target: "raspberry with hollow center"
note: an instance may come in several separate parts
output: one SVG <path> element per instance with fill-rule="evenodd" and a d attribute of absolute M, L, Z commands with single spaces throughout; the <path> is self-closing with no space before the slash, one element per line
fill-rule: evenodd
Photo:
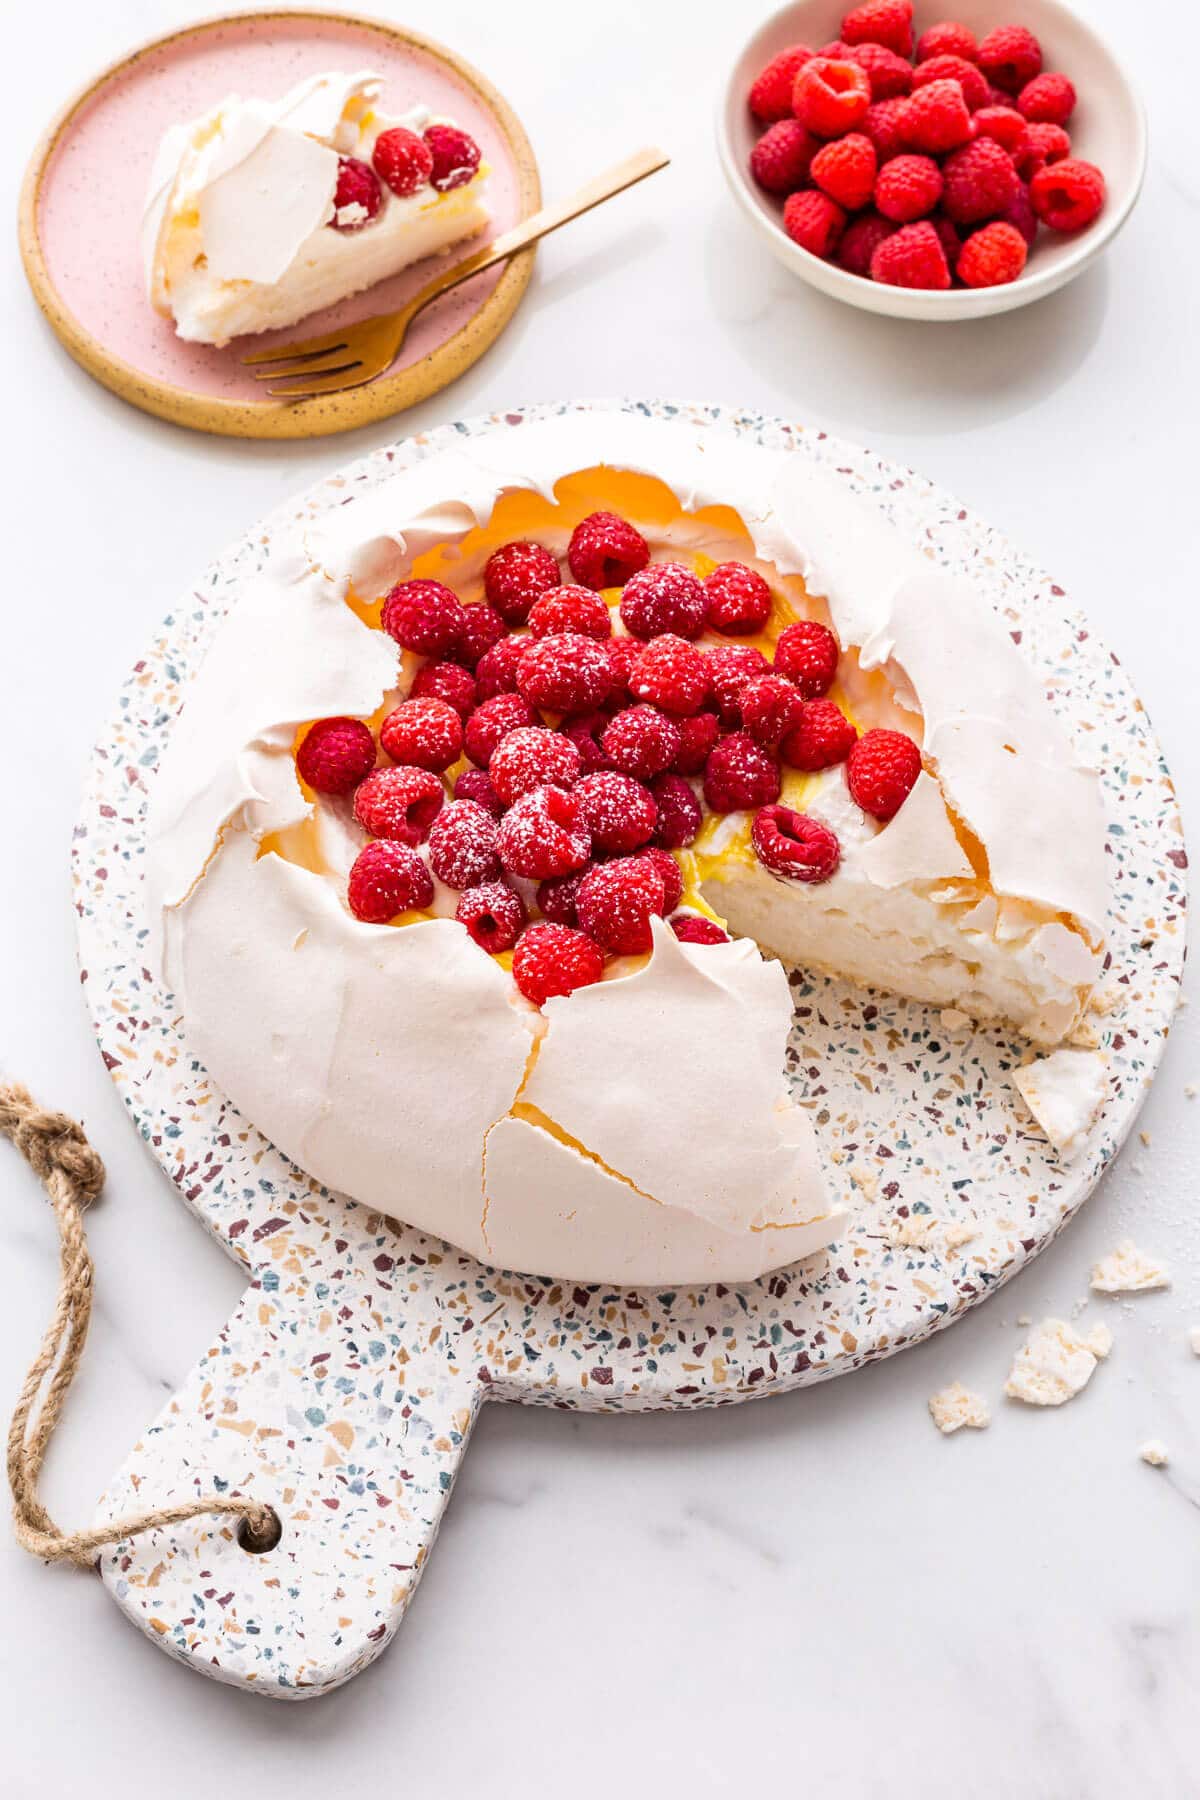
<path fill-rule="evenodd" d="M 758 860 L 774 875 L 808 884 L 819 884 L 831 878 L 840 863 L 840 847 L 836 835 L 823 823 L 781 805 L 773 805 L 758 812 L 751 829 L 751 842 Z"/>
<path fill-rule="evenodd" d="M 725 813 L 768 805 L 778 799 L 781 786 L 780 770 L 776 761 L 747 732 L 735 732 L 720 740 L 710 754 L 703 774 L 703 786 L 706 802 L 713 812 Z"/>
<path fill-rule="evenodd" d="M 624 857 L 593 867 L 582 880 L 575 900 L 581 929 L 607 952 L 619 955 L 641 954 L 652 947 L 651 919 L 664 911 L 663 879 L 648 857 Z"/>
<path fill-rule="evenodd" d="M 465 727 L 463 743 L 468 758 L 480 769 L 486 769 L 498 744 L 509 731 L 537 723 L 535 711 L 522 696 L 516 693 L 501 693 L 483 702 L 470 717 Z"/>
<path fill-rule="evenodd" d="M 512 730 L 498 744 L 489 762 L 488 776 L 502 802 L 507 806 L 534 788 L 548 785 L 569 788 L 580 778 L 581 760 L 575 745 L 564 735 L 544 727 L 528 726 Z"/>
<path fill-rule="evenodd" d="M 713 920 L 698 914 L 683 913 L 669 920 L 672 931 L 681 942 L 707 945 L 731 942 L 727 933 Z"/>
<path fill-rule="evenodd" d="M 921 752 L 914 740 L 905 734 L 888 728 L 873 728 L 865 733 L 850 750 L 847 766 L 847 779 L 851 797 L 863 811 L 878 819 L 886 821 L 894 816 L 912 789 L 921 771 Z"/>
<path fill-rule="evenodd" d="M 880 171 L 875 186 L 875 202 L 880 214 L 897 224 L 910 223 L 932 212 L 941 197 L 943 186 L 943 178 L 937 163 L 929 156 L 906 152 L 889 160 Z M 872 251 L 883 241 L 881 236 Z"/>
<path fill-rule="evenodd" d="M 979 67 L 994 86 L 1008 93 L 1016 94 L 1041 71 L 1042 51 L 1037 38 L 1026 28 L 1019 25 L 1000 26 L 986 35 L 978 45 L 977 58 Z"/>
<path fill-rule="evenodd" d="M 403 647 L 425 656 L 440 657 L 453 650 L 462 637 L 465 627 L 465 610 L 455 594 L 442 583 L 432 580 L 412 580 L 396 584 L 385 599 L 381 619 L 383 630 Z"/>
<path fill-rule="evenodd" d="M 839 656 L 839 646 L 834 633 L 819 621 L 800 620 L 785 628 L 776 643 L 774 668 L 776 673 L 784 675 L 794 682 L 803 698 L 813 699 L 826 694 L 836 675 Z"/>
<path fill-rule="evenodd" d="M 608 695 L 612 681 L 607 645 L 577 633 L 563 633 L 527 641 L 517 669 L 518 692 L 533 706 L 562 714 L 578 714 L 596 709 Z"/>
<path fill-rule="evenodd" d="M 1026 239 L 1014 224 L 994 220 L 973 233 L 964 244 L 957 260 L 957 273 L 966 286 L 976 288 L 1005 284 L 1016 279 L 1024 269 L 1027 256 Z"/>
<path fill-rule="evenodd" d="M 719 734 L 719 721 L 714 713 L 703 712 L 678 722 L 680 747 L 672 766 L 674 772 L 680 775 L 699 774 Z"/>
<path fill-rule="evenodd" d="M 433 899 L 433 884 L 429 871 L 415 850 L 403 844 L 387 841 L 372 841 L 360 852 L 349 872 L 347 896 L 350 910 L 362 922 L 385 924 L 399 913 L 427 907 Z"/>
<path fill-rule="evenodd" d="M 392 766 L 372 770 L 355 791 L 354 816 L 371 837 L 399 842 L 413 847 L 424 841 L 445 799 L 444 787 L 437 775 L 423 768 Z"/>
<path fill-rule="evenodd" d="M 641 852 L 641 857 L 652 865 L 663 886 L 663 915 L 673 912 L 682 899 L 683 887 L 683 874 L 678 862 L 665 848 L 651 847 Z"/>
<path fill-rule="evenodd" d="M 762 630 L 771 615 L 772 597 L 769 585 L 760 573 L 739 562 L 731 561 L 717 565 L 705 579 L 706 623 L 709 629 L 728 636 L 750 635 Z"/>
<path fill-rule="evenodd" d="M 568 547 L 568 563 L 575 580 L 587 587 L 598 590 L 622 585 L 648 564 L 650 552 L 645 540 L 632 524 L 611 512 L 602 510 L 588 515 L 574 529 Z"/>
<path fill-rule="evenodd" d="M 847 60 L 857 63 L 868 74 L 872 103 L 885 99 L 907 95 L 911 88 L 913 79 L 913 69 L 906 59 L 881 44 L 866 42 L 848 47 L 844 54 Z"/>
<path fill-rule="evenodd" d="M 437 698 L 454 707 L 461 717 L 466 718 L 475 707 L 477 700 L 476 680 L 469 669 L 458 663 L 447 661 L 429 661 L 418 670 L 410 690 L 409 698 Z"/>
<path fill-rule="evenodd" d="M 529 630 L 534 638 L 565 634 L 579 634 L 599 640 L 609 639 L 612 632 L 612 622 L 608 607 L 595 591 L 579 585 L 563 585 L 539 597 L 530 611 L 528 620 Z"/>
<path fill-rule="evenodd" d="M 857 738 L 857 731 L 835 703 L 826 699 L 816 699 L 805 704 L 798 723 L 785 737 L 781 746 L 782 759 L 790 766 L 805 772 L 817 772 L 845 760 Z"/>
<path fill-rule="evenodd" d="M 574 746 L 579 756 L 582 775 L 586 775 L 612 767 L 611 759 L 598 740 L 610 721 L 604 712 L 596 710 L 582 715 L 569 721 L 564 728 L 564 734 Z"/>
<path fill-rule="evenodd" d="M 497 819 L 501 817 L 505 809 L 487 773 L 480 769 L 464 769 L 456 779 L 453 792 L 455 800 L 469 800 L 481 805 Z"/>
<path fill-rule="evenodd" d="M 749 88 L 748 102 L 751 112 L 762 123 L 767 125 L 792 117 L 792 94 L 796 76 L 800 68 L 815 52 L 805 44 L 795 44 L 782 50 L 762 69 Z"/>
<path fill-rule="evenodd" d="M 935 81 L 952 80 L 958 83 L 968 111 L 972 113 L 988 105 L 990 90 L 988 81 L 973 62 L 953 54 L 943 54 L 926 60 L 913 71 L 912 88 L 913 93 Z"/>
<path fill-rule="evenodd" d="M 776 749 L 785 737 L 800 721 L 806 703 L 796 686 L 782 674 L 774 673 L 759 677 L 747 684 L 740 695 L 739 710 L 743 726 L 759 744 L 769 749 Z"/>
<path fill-rule="evenodd" d="M 813 255 L 824 258 L 830 256 L 836 248 L 846 223 L 846 216 L 841 207 L 819 190 L 803 190 L 788 197 L 784 207 L 783 222 L 786 233 L 793 241 Z"/>
<path fill-rule="evenodd" d="M 632 851 L 649 842 L 654 834 L 657 821 L 657 807 L 649 790 L 640 782 L 616 771 L 600 771 L 582 779 L 573 790 L 594 846 L 605 851 Z"/>
<path fill-rule="evenodd" d="M 593 864 L 589 863 L 582 868 L 568 875 L 542 881 L 537 888 L 536 897 L 537 906 L 547 919 L 560 924 L 573 926 L 577 924 L 576 900 L 579 884 Z"/>
<path fill-rule="evenodd" d="M 905 102 L 899 125 L 907 144 L 915 150 L 940 154 L 967 143 L 972 134 L 971 116 L 958 81 L 940 80 L 914 91 Z"/>
<path fill-rule="evenodd" d="M 338 163 L 338 172 L 333 204 L 334 212 L 328 224 L 340 231 L 355 231 L 377 216 L 382 202 L 382 192 L 378 178 L 369 165 L 357 158 L 341 156 Z"/>
<path fill-rule="evenodd" d="M 902 56 L 910 57 L 913 50 L 912 22 L 914 10 L 910 0 L 866 0 L 866 2 L 845 15 L 841 27 L 841 39 L 848 45 L 870 42 L 883 45 Z"/>
<path fill-rule="evenodd" d="M 462 720 L 453 706 L 437 698 L 418 698 L 405 701 L 385 718 L 380 729 L 380 742 L 385 753 L 396 763 L 410 765 L 441 773 L 462 755 L 464 736 Z"/>
<path fill-rule="evenodd" d="M 373 169 L 393 192 L 401 198 L 411 196 L 427 183 L 432 172 L 434 160 L 431 148 L 420 136 L 404 127 L 396 127 L 381 133 L 376 140 L 372 155 Z"/>
<path fill-rule="evenodd" d="M 1034 174 L 1030 184 L 1030 197 L 1036 215 L 1053 230 L 1063 233 L 1076 232 L 1092 222 L 1102 209 L 1106 193 L 1104 176 L 1098 167 L 1081 159 L 1065 158 L 1047 165 Z"/>
<path fill-rule="evenodd" d="M 296 753 L 296 763 L 300 776 L 315 792 L 333 795 L 349 793 L 375 766 L 376 748 L 371 732 L 362 721 L 343 716 L 320 719 L 309 728 Z"/>
<path fill-rule="evenodd" d="M 837 259 L 841 267 L 853 274 L 865 279 L 869 279 L 871 258 L 877 248 L 895 229 L 894 223 L 873 210 L 862 214 L 851 222 L 840 240 Z"/>
<path fill-rule="evenodd" d="M 539 922 L 531 925 L 524 931 L 514 950 L 512 970 L 515 983 L 522 995 L 534 1005 L 539 1007 L 552 997 L 568 995 L 579 988 L 600 981 L 605 960 L 599 946 L 583 933 L 560 924 Z"/>
<path fill-rule="evenodd" d="M 942 21 L 928 28 L 922 33 L 916 44 L 916 59 L 918 63 L 943 55 L 954 55 L 974 64 L 978 59 L 978 44 L 974 34 L 968 27 L 956 21 Z"/>
<path fill-rule="evenodd" d="M 515 692 L 517 667 L 528 640 L 520 636 L 512 636 L 501 640 L 481 658 L 475 668 L 477 700 L 482 703 L 500 694 Z"/>
<path fill-rule="evenodd" d="M 849 211 L 855 211 L 866 205 L 871 198 L 877 173 L 877 154 L 871 139 L 861 132 L 856 132 L 825 144 L 812 160 L 811 175 L 815 184 L 840 206 Z"/>
<path fill-rule="evenodd" d="M 474 942 L 490 954 L 498 954 L 514 947 L 525 923 L 525 910 L 517 893 L 501 880 L 472 887 L 463 892 L 454 917 L 465 926 Z"/>
<path fill-rule="evenodd" d="M 702 823 L 702 810 L 690 783 L 678 774 L 669 773 L 658 776 L 650 786 L 657 813 L 654 841 L 666 849 L 686 848 L 693 843 Z"/>
<path fill-rule="evenodd" d="M 807 178 L 818 142 L 796 118 L 789 118 L 772 124 L 752 148 L 749 164 L 751 175 L 766 192 L 783 197 L 801 187 Z"/>
<path fill-rule="evenodd" d="M 511 625 L 525 624 L 533 604 L 544 594 L 561 583 L 561 575 L 556 558 L 544 547 L 526 540 L 516 540 L 503 545 L 490 555 L 484 569 L 484 590 L 487 601 Z"/>
<path fill-rule="evenodd" d="M 707 651 L 707 663 L 712 694 L 723 722 L 733 726 L 738 720 L 738 702 L 742 689 L 757 676 L 770 672 L 771 666 L 757 646 L 723 645 Z M 680 768 L 680 772 L 687 773 L 686 769 Z"/>
<path fill-rule="evenodd" d="M 442 810 L 432 826 L 429 836 L 430 863 L 434 873 L 449 887 L 463 891 L 499 877 L 500 861 L 497 848 L 498 823 L 487 809 L 469 800 L 457 799 Z"/>
<path fill-rule="evenodd" d="M 669 562 L 651 565 L 633 574 L 626 584 L 620 600 L 620 616 L 628 632 L 644 642 L 666 633 L 690 640 L 697 637 L 703 629 L 706 609 L 705 591 L 699 580 L 681 564 Z"/>
<path fill-rule="evenodd" d="M 871 102 L 870 80 L 867 72 L 856 63 L 818 55 L 804 64 L 797 75 L 793 93 L 793 110 L 803 125 L 818 138 L 836 138 L 856 128 L 862 121 Z"/>
<path fill-rule="evenodd" d="M 630 670 L 627 686 L 635 700 L 647 702 L 676 717 L 689 716 L 697 712 L 708 696 L 709 680 L 705 657 L 702 652 L 684 638 L 667 633 L 653 639 L 641 649 Z"/>
<path fill-rule="evenodd" d="M 501 819 L 496 842 L 503 865 L 512 875 L 538 881 L 570 873 L 586 864 L 591 852 L 591 837 L 576 790 L 570 792 L 554 787 L 544 787 L 522 796 Z"/>
<path fill-rule="evenodd" d="M 957 224 L 975 223 L 1003 212 L 1016 194 L 1018 179 L 1012 158 L 991 138 L 979 138 L 948 156 L 943 166 L 944 191 L 942 205 L 947 215 Z"/>
<path fill-rule="evenodd" d="M 431 185 L 438 191 L 443 193 L 464 185 L 472 179 L 479 168 L 481 157 L 480 147 L 469 134 L 457 127 L 446 124 L 432 124 L 424 131 L 424 141 L 431 153 L 432 161 L 430 176 Z"/>
<path fill-rule="evenodd" d="M 463 607 L 464 621 L 462 634 L 453 651 L 454 656 L 469 668 L 475 668 L 485 655 L 506 638 L 506 623 L 497 611 L 484 602 L 474 602 Z"/>
<path fill-rule="evenodd" d="M 948 289 L 951 284 L 949 267 L 938 230 L 926 219 L 899 228 L 875 249 L 871 262 L 871 278 L 875 281 L 902 287 L 938 290 Z"/>
<path fill-rule="evenodd" d="M 648 781 L 669 768 L 679 754 L 681 739 L 678 723 L 650 705 L 637 705 L 625 709 L 615 715 L 606 727 L 601 739 L 602 747 L 614 769 L 642 781 Z"/>

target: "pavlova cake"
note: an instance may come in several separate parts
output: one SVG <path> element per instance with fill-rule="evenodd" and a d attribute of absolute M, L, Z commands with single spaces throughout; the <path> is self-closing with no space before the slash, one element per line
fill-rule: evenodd
<path fill-rule="evenodd" d="M 286 327 L 477 233 L 487 224 L 486 173 L 478 144 L 451 119 L 437 118 L 421 106 L 395 118 L 377 111 L 382 80 L 366 72 L 316 75 L 274 102 L 229 97 L 192 122 L 175 126 L 165 134 L 155 160 L 142 228 L 145 275 L 150 301 L 184 339 L 221 346 L 233 337 Z"/>
<path fill-rule="evenodd" d="M 970 581 L 948 575 L 804 453 L 767 451 L 694 426 L 594 412 L 521 426 L 422 461 L 301 525 L 239 596 L 192 687 L 152 794 L 148 881 L 151 929 L 192 1050 L 247 1117 L 317 1179 L 495 1264 L 567 1278 L 635 1284 L 747 1279 L 825 1248 L 842 1223 L 809 1115 L 790 1101 L 783 1068 L 792 1010 L 784 961 L 829 971 L 1015 1029 L 1038 1047 L 1060 1045 L 1076 1030 L 1104 958 L 1107 899 L 1101 801 L 1021 651 Z"/>

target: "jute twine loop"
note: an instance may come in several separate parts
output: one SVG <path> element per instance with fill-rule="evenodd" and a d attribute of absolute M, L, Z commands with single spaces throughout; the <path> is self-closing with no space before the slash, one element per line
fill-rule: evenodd
<path fill-rule="evenodd" d="M 42 1110 L 20 1084 L 0 1085 L 0 1135 L 10 1139 L 44 1184 L 57 1221 L 60 1243 L 60 1277 L 53 1317 L 22 1386 L 12 1418 L 7 1443 L 7 1474 L 13 1497 L 16 1537 L 29 1552 L 49 1560 L 69 1560 L 87 1568 L 100 1547 L 153 1529 L 207 1514 L 235 1514 L 244 1522 L 240 1542 L 251 1551 L 270 1547 L 278 1539 L 278 1519 L 271 1507 L 248 1499 L 215 1494 L 116 1520 L 110 1526 L 67 1534 L 53 1521 L 38 1497 L 38 1481 L 48 1446 L 81 1358 L 88 1330 L 93 1296 L 93 1266 L 83 1225 L 83 1208 L 100 1194 L 105 1167 L 78 1124 L 64 1114 Z"/>

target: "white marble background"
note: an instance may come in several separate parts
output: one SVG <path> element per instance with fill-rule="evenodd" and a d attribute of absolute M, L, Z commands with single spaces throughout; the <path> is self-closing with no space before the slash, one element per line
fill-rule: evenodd
<path fill-rule="evenodd" d="M 384 1660 L 338 1695 L 303 1707 L 271 1707 L 194 1678 L 129 1630 L 96 1582 L 0 1546 L 0 1791 L 14 1799 L 145 1794 L 512 1796 L 806 1794 L 1171 1800 L 1200 1792 L 1200 1365 L 1184 1335 L 1200 1318 L 1200 1243 L 1193 1171 L 1200 1132 L 1198 1011 L 1182 1013 L 1136 1140 L 1076 1225 L 1018 1282 L 935 1343 L 823 1389 L 725 1413 L 620 1420 L 487 1408 L 414 1612 Z M 622 391 L 739 403 L 823 425 L 912 462 L 1005 529 L 1056 573 L 1131 667 L 1189 807 L 1198 780 L 1196 446 L 1188 431 L 1199 378 L 1196 86 L 1200 24 L 1177 0 L 1083 0 L 1124 51 L 1151 108 L 1152 164 L 1143 202 L 1113 253 L 1072 287 L 1031 309 L 969 327 L 907 325 L 850 312 L 796 284 L 766 256 L 723 192 L 711 141 L 712 100 L 733 43 L 766 6 L 702 1 L 374 0 L 476 59 L 518 106 L 555 196 L 645 140 L 670 147 L 674 169 L 545 245 L 534 285 L 510 332 L 456 388 L 405 421 L 305 447 L 206 441 L 131 412 L 69 363 L 35 313 L 11 245 L 3 271 L 5 536 L 0 731 L 5 857 L 0 896 L 0 1067 L 86 1120 L 111 1172 L 90 1228 L 100 1276 L 94 1336 L 46 1482 L 53 1511 L 72 1524 L 233 1307 L 241 1277 L 184 1212 L 131 1133 L 93 1049 L 75 975 L 66 857 L 83 761 L 113 694 L 155 622 L 218 549 L 280 498 L 398 431 L 505 404 Z M 142 37 L 188 20 L 196 0 L 25 1 L 5 7 L 4 208 L 11 219 L 21 167 L 45 119 L 93 69 Z M 1116 1347 L 1084 1396 L 1061 1412 L 1029 1412 L 999 1398 L 1021 1313 L 1070 1312 L 1092 1259 L 1128 1232 L 1174 1264 L 1171 1293 L 1088 1308 L 1113 1326 Z M 6 1410 L 51 1305 L 56 1253 L 39 1193 L 7 1150 L 0 1151 L 0 1403 Z M 958 1377 L 996 1402 L 991 1431 L 940 1440 L 924 1411 L 929 1392 Z M 1172 1448 L 1167 1472 L 1141 1465 L 1136 1447 L 1155 1434 Z"/>

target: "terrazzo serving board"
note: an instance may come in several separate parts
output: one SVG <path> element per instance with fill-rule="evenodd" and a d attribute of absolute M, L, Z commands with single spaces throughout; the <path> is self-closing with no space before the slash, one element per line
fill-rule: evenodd
<path fill-rule="evenodd" d="M 816 431 L 717 408 L 625 405 L 627 410 L 677 418 L 817 460 L 886 512 L 935 559 L 968 575 L 1007 621 L 1088 760 L 1103 769 L 1113 883 L 1111 1009 L 1100 1023 L 1110 1059 L 1110 1095 L 1079 1160 L 1061 1165 L 1014 1094 L 1009 1073 L 1027 1052 L 999 1030 L 951 1033 L 936 1011 L 798 972 L 787 1070 L 852 1206 L 850 1228 L 830 1253 L 745 1286 L 666 1292 L 608 1290 L 501 1272 L 316 1185 L 240 1117 L 191 1055 L 176 1004 L 147 966 L 142 898 L 145 804 L 153 773 L 207 646 L 247 576 L 286 545 L 290 519 L 343 504 L 405 464 L 562 408 L 497 414 L 407 440 L 360 462 L 279 511 L 220 558 L 170 616 L 131 674 L 93 758 L 73 855 L 83 980 L 103 1057 L 143 1138 L 191 1210 L 246 1269 L 247 1289 L 233 1317 L 111 1481 L 97 1518 L 212 1491 L 252 1494 L 276 1506 L 283 1536 L 268 1554 L 247 1553 L 227 1520 L 203 1519 L 116 1545 L 99 1559 L 103 1577 L 125 1614 L 172 1655 L 211 1676 L 277 1698 L 323 1693 L 370 1663 L 397 1630 L 429 1554 L 478 1410 L 485 1400 L 614 1411 L 723 1405 L 817 1383 L 891 1354 L 949 1324 L 1025 1265 L 1071 1218 L 1132 1126 L 1166 1039 L 1184 959 L 1185 852 L 1172 785 L 1143 709 L 1120 667 L 1053 583 L 991 529 L 916 475 Z"/>

